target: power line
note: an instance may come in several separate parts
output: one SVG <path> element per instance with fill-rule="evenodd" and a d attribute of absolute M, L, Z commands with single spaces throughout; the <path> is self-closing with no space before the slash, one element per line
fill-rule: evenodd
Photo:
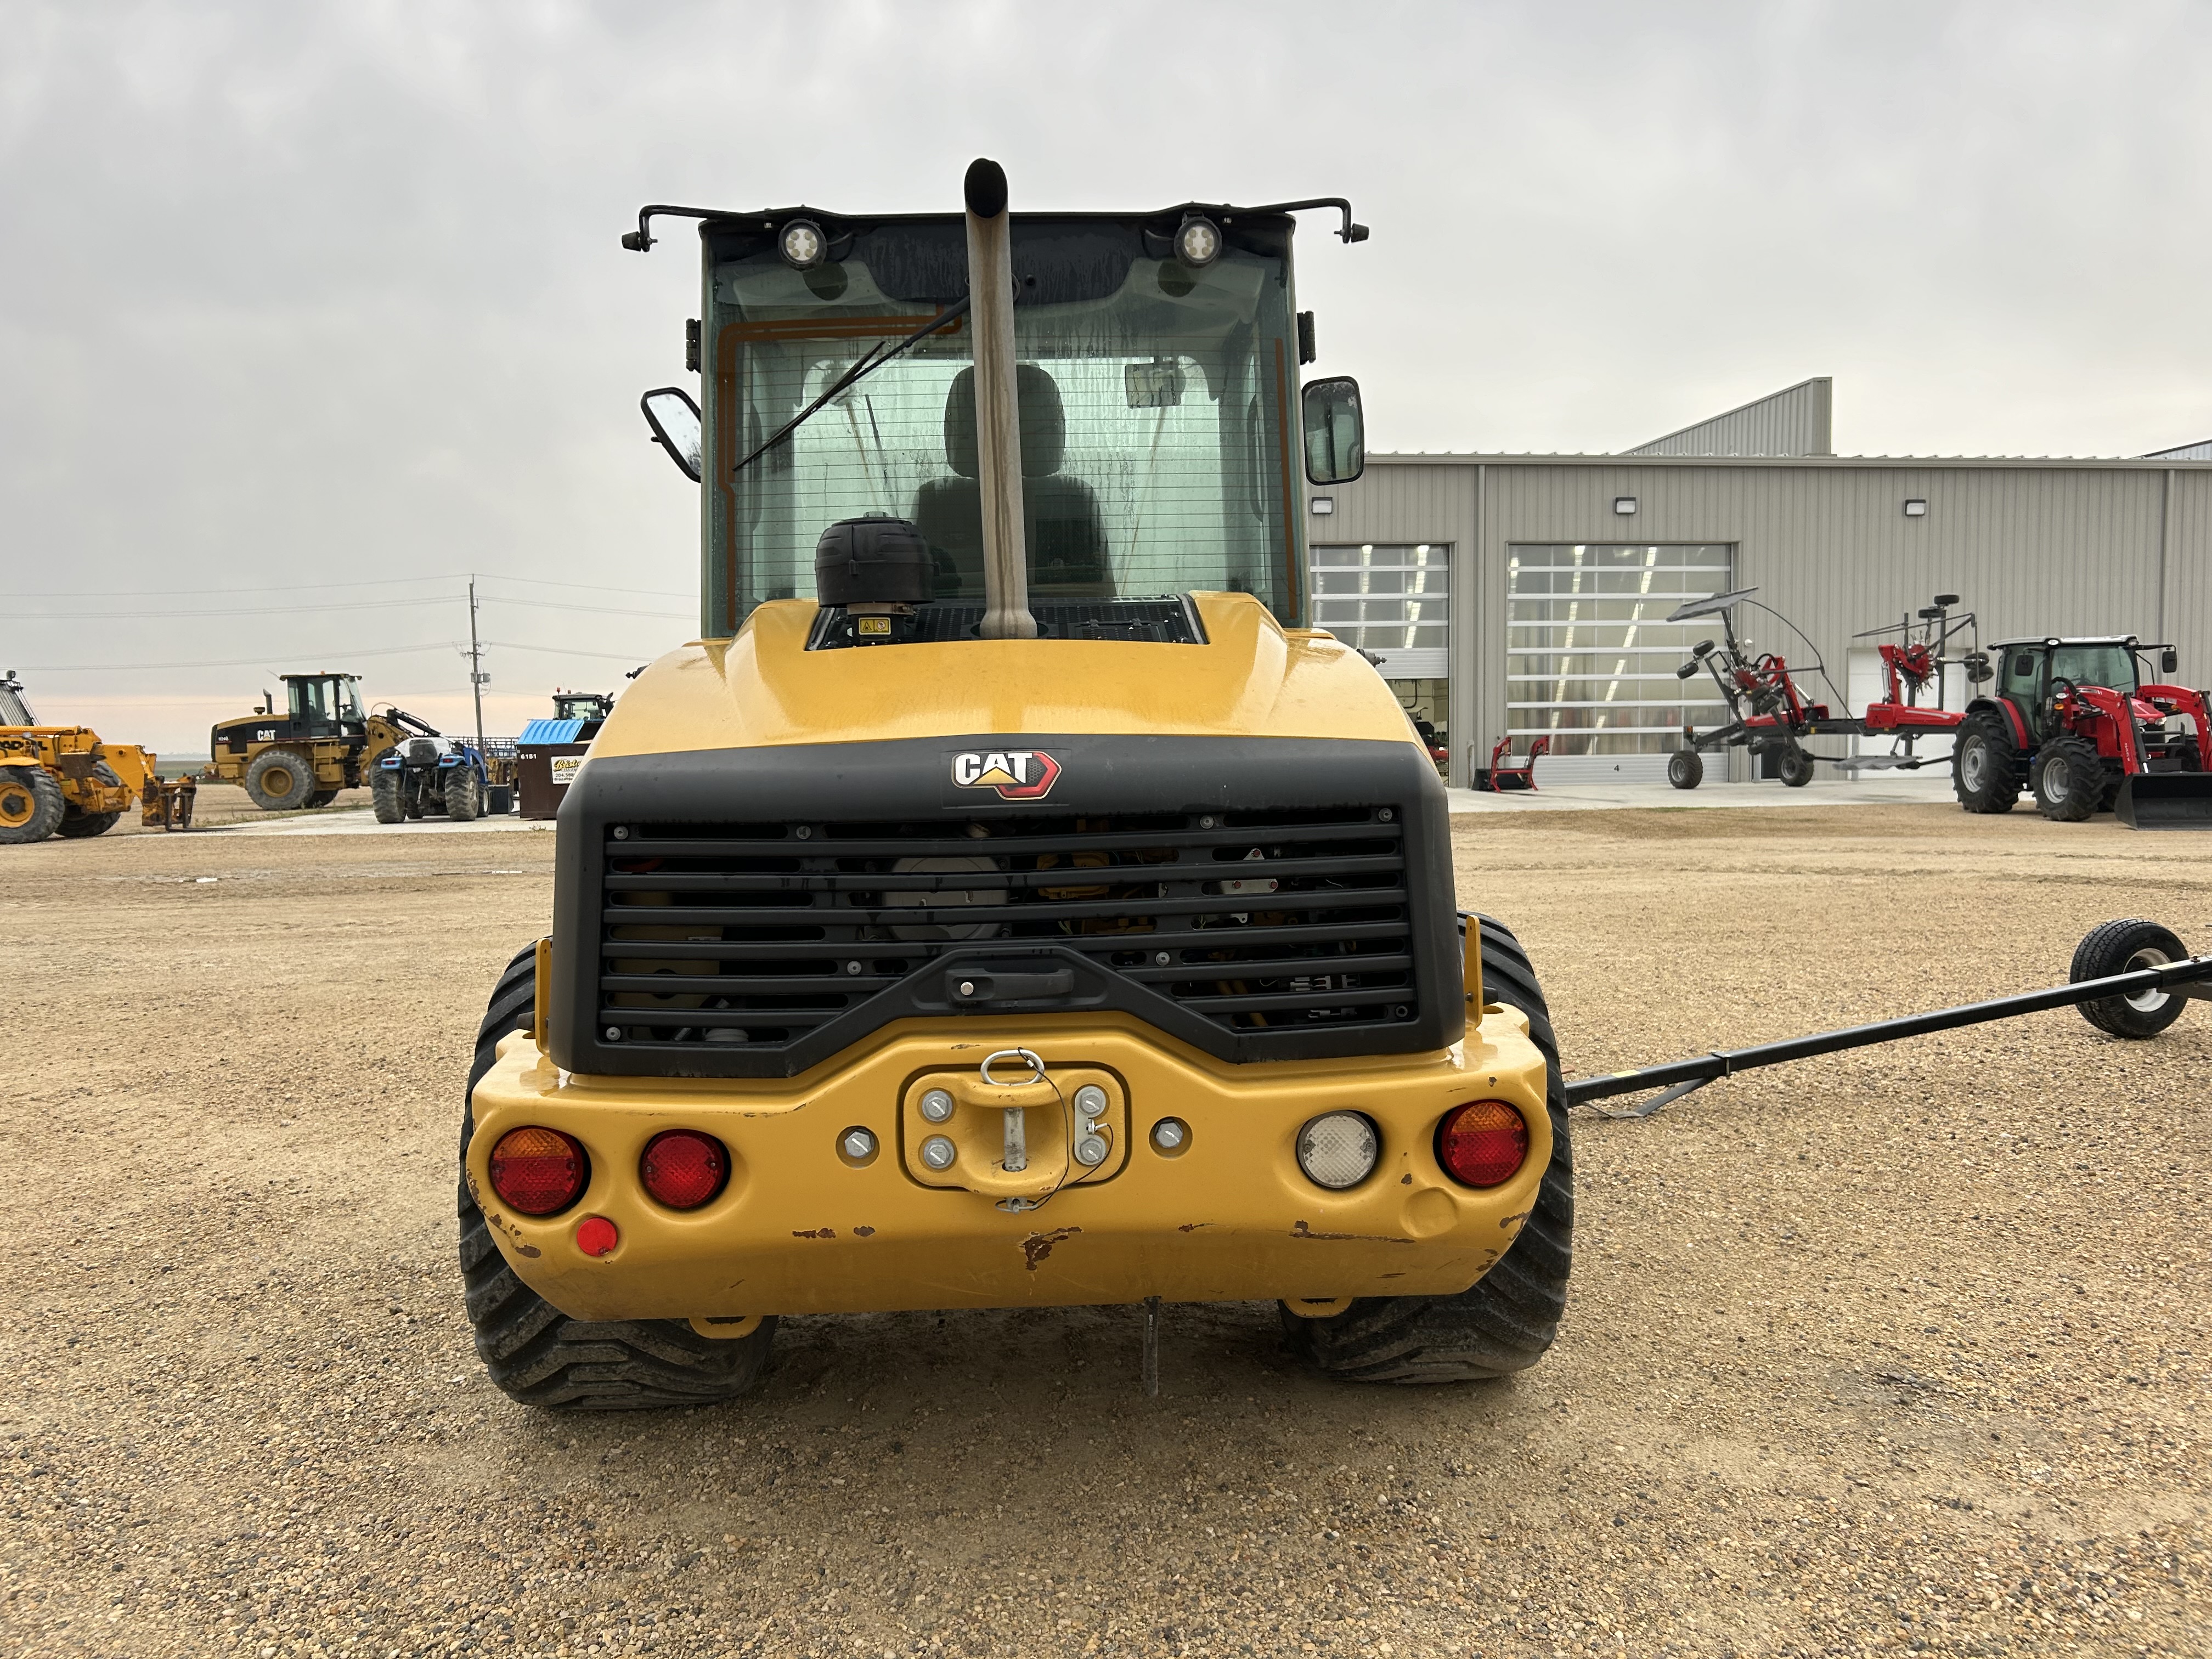
<path fill-rule="evenodd" d="M 249 659 L 155 663 L 106 661 L 94 664 L 27 665 L 15 671 L 23 673 L 99 672 L 113 674 L 125 672 L 244 666 L 266 667 L 266 656 Z M 486 640 L 485 646 L 548 654 L 597 658 L 628 662 L 651 659 L 666 647 L 657 647 L 641 653 L 618 653 Z M 411 647 L 363 649 L 344 648 L 315 654 L 349 659 L 451 650 L 466 655 L 467 644 L 456 641 Z"/>
<path fill-rule="evenodd" d="M 231 607 L 218 610 L 177 611 L 88 611 L 74 613 L 11 613 L 10 621 L 107 621 L 126 619 L 182 619 L 278 614 L 311 614 L 436 605 L 465 605 L 465 595 L 443 595 L 414 599 L 378 599 L 291 605 Z M 484 593 L 480 602 L 604 615 L 633 616 L 677 620 L 688 619 L 689 612 L 665 612 L 571 605 Z"/>
<path fill-rule="evenodd" d="M 262 584 L 237 587 L 198 587 L 169 590 L 98 590 L 17 593 L 16 598 L 32 600 L 55 599 L 126 599 L 210 596 L 233 593 L 265 593 L 303 592 L 466 580 L 468 573 L 453 572 L 411 577 L 302 584 Z M 692 592 L 665 590 L 645 590 L 621 585 L 585 584 L 493 573 L 477 573 L 485 580 L 621 593 L 636 597 L 665 597 L 685 599 L 696 598 Z"/>

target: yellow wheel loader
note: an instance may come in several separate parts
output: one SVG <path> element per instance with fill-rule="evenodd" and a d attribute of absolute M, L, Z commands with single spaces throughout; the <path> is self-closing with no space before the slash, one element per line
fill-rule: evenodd
<path fill-rule="evenodd" d="M 269 695 L 253 714 L 218 723 L 210 732 L 210 763 L 198 781 L 242 786 L 257 807 L 280 811 L 327 805 L 343 788 L 367 786 L 380 757 L 410 733 L 436 737 L 435 728 L 389 705 L 365 714 L 358 692 L 358 676 L 324 672 L 281 676 L 288 690 L 283 714 Z"/>
<path fill-rule="evenodd" d="M 607 719 L 559 811 L 553 931 L 509 963 L 483 1020 L 461 1131 L 461 1263 L 479 1354 L 515 1399 L 561 1408 L 691 1404 L 738 1394 L 761 1375 L 779 1316 L 872 1310 L 1273 1300 L 1297 1352 L 1332 1376 L 1408 1382 L 1490 1377 L 1533 1364 L 1553 1341 L 1568 1281 L 1572 1199 L 1565 1093 L 1542 991 L 1511 933 L 1456 909 L 1443 786 L 1407 714 L 1362 655 L 1313 627 L 1299 479 L 1348 481 L 1364 459 L 1357 385 L 1298 380 L 1314 332 L 1293 299 L 1294 215 L 1333 209 L 1346 243 L 1365 238 L 1343 200 L 1011 216 L 1000 169 L 978 161 L 961 213 L 876 215 L 647 208 L 625 246 L 648 251 L 657 218 L 699 222 L 701 394 L 647 393 L 652 433 L 702 490 L 702 636 L 649 665 Z"/>
<path fill-rule="evenodd" d="M 88 727 L 40 725 L 24 696 L 24 687 L 12 672 L 0 678 L 0 845 L 36 842 L 54 836 L 83 839 L 104 834 L 135 802 L 143 800 L 145 822 L 181 828 L 189 826 L 189 788 L 159 779 L 154 757 L 139 746 L 106 743 Z"/>

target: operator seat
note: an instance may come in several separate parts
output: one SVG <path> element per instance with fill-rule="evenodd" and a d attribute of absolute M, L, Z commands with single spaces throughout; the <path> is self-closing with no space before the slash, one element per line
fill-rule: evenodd
<path fill-rule="evenodd" d="M 1044 599 L 1105 599 L 1114 593 L 1103 516 L 1089 484 L 1059 471 L 1066 447 L 1066 419 L 1059 389 L 1050 373 L 1036 364 L 1020 364 L 1017 368 L 1030 593 Z M 958 373 L 946 398 L 944 428 L 947 464 L 956 476 L 927 482 L 918 491 L 911 519 L 932 549 L 938 598 L 981 602 L 984 594 L 979 455 L 975 424 L 975 372 L 971 367 Z"/>

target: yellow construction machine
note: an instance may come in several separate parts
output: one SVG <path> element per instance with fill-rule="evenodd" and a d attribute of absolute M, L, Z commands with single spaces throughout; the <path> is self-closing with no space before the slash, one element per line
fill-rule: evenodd
<path fill-rule="evenodd" d="M 509 1395 L 551 1407 L 693 1404 L 741 1392 L 760 1375 L 779 1315 L 1105 1304 L 1145 1308 L 1147 1360 L 1162 1301 L 1274 1300 L 1297 1352 L 1334 1377 L 1408 1382 L 1491 1377 L 1533 1364 L 1553 1341 L 1569 1273 L 1572 1194 L 1565 1095 L 1543 994 L 1511 933 L 1456 909 L 1444 787 L 1407 715 L 1362 654 L 1312 627 L 1302 487 L 1357 477 L 1364 457 L 1358 388 L 1344 378 L 1298 382 L 1315 337 L 1292 294 L 1294 216 L 1330 209 L 1347 244 L 1365 239 L 1343 200 L 1010 216 L 1004 173 L 981 161 L 969 169 L 964 216 L 647 209 L 624 245 L 644 252 L 666 216 L 699 222 L 701 398 L 669 387 L 643 400 L 654 437 L 702 489 L 702 636 L 653 663 L 608 717 L 559 810 L 552 933 L 508 965 L 483 1022 L 463 1133 L 460 1259 L 479 1352 Z"/>
<path fill-rule="evenodd" d="M 273 811 L 327 805 L 343 788 L 368 785 L 378 757 L 410 733 L 436 738 L 435 728 L 393 707 L 364 713 L 356 675 L 326 671 L 281 676 L 288 689 L 282 714 L 268 694 L 253 714 L 218 723 L 210 732 L 210 763 L 199 781 L 241 785 L 257 806 Z"/>
<path fill-rule="evenodd" d="M 158 776 L 154 756 L 139 746 L 106 743 L 90 728 L 40 724 L 27 704 L 21 683 L 12 672 L 0 677 L 0 845 L 36 842 L 54 836 L 80 839 L 99 836 L 112 827 L 134 802 L 143 803 L 144 823 L 175 829 L 189 828 L 192 793 L 189 781 L 165 781 Z"/>

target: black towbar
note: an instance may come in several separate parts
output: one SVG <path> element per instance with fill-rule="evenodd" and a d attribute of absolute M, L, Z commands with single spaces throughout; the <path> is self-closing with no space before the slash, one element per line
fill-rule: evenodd
<path fill-rule="evenodd" d="M 1958 1028 L 2155 989 L 2178 989 L 2181 996 L 2212 1000 L 2212 956 L 2203 956 L 2063 986 L 1733 1050 L 1716 1051 L 1695 1058 L 1571 1081 L 1565 1085 L 1570 1107 L 1656 1088 L 1664 1092 L 1614 1115 L 1643 1117 L 1710 1083 L 1734 1073 Z"/>

